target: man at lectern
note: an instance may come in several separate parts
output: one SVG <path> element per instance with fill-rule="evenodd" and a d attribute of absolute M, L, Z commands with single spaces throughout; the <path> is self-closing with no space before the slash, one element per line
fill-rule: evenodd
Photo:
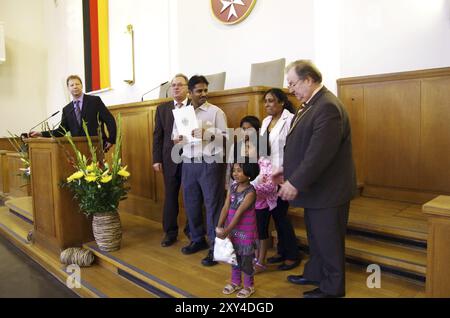
<path fill-rule="evenodd" d="M 64 129 L 71 132 L 72 136 L 85 136 L 82 126 L 83 119 L 87 124 L 88 131 L 90 136 L 97 136 L 97 132 L 99 121 L 102 127 L 102 131 L 104 138 L 104 150 L 108 151 L 115 142 L 116 136 L 116 124 L 113 116 L 98 96 L 87 95 L 83 93 L 83 86 L 81 78 L 77 75 L 71 75 L 65 80 L 69 91 L 72 96 L 73 100 L 63 108 L 62 119 L 59 127 L 52 131 L 37 132 L 33 131 L 28 135 L 31 137 L 50 137 L 53 135 L 57 137 L 64 137 Z M 105 132 L 105 124 L 109 134 L 108 137 Z"/>

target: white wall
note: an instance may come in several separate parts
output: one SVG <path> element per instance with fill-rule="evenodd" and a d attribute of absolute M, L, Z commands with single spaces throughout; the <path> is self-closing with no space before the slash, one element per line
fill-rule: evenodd
<path fill-rule="evenodd" d="M 18 134 L 33 126 L 46 116 L 45 106 L 46 96 L 47 52 L 44 42 L 44 23 L 43 0 L 0 0 L 0 20 L 5 23 L 6 62 L 0 65 L 0 137 L 8 136 L 7 129 L 13 133 Z"/>
<path fill-rule="evenodd" d="M 180 70 L 190 75 L 198 73 L 207 74 L 227 71 L 226 88 L 244 87 L 249 85 L 251 64 L 285 57 L 289 61 L 300 58 L 314 58 L 314 31 L 313 0 L 290 0 L 286 1 L 264 0 L 257 1 L 252 13 L 247 19 L 238 24 L 229 26 L 220 23 L 213 17 L 208 0 L 192 0 L 188 1 L 178 0 L 178 6 L 179 62 Z"/>
<path fill-rule="evenodd" d="M 342 16 L 340 20 L 341 26 L 340 35 L 341 57 L 341 76 L 345 77 L 406 71 L 450 66 L 450 0 L 397 0 L 393 1 L 387 0 L 340 0 Z"/>
<path fill-rule="evenodd" d="M 109 0 L 110 36 L 110 58 L 111 90 L 99 94 L 106 105 L 112 105 L 139 101 L 142 94 L 150 88 L 166 80 L 169 75 L 169 55 L 168 24 L 169 2 L 159 0 L 134 0 L 130 1 L 116 0 Z M 70 100 L 66 90 L 65 79 L 70 74 L 78 74 L 84 79 L 83 13 L 82 13 L 82 0 L 59 0 L 55 1 L 45 0 L 48 24 L 49 70 L 48 82 L 49 98 L 52 102 L 48 104 L 48 114 L 58 110 Z M 124 35 L 128 24 L 133 24 L 135 35 L 136 84 L 131 86 L 124 82 L 126 72 L 123 68 L 122 54 L 124 45 Z M 146 95 L 146 99 L 158 98 L 158 89 L 152 94 Z"/>

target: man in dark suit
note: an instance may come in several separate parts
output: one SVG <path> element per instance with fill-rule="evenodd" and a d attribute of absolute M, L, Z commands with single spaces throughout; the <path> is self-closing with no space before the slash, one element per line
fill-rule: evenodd
<path fill-rule="evenodd" d="M 319 288 L 304 293 L 305 298 L 341 297 L 345 295 L 345 238 L 350 202 L 356 191 L 356 180 L 352 152 L 351 131 L 348 115 L 339 99 L 321 84 L 322 76 L 320 72 L 309 60 L 299 60 L 287 66 L 287 79 L 289 89 L 303 105 L 294 118 L 287 139 L 284 152 L 284 168 L 274 176 L 280 184 L 279 196 L 285 200 L 289 200 L 293 206 L 304 207 L 306 227 L 310 253 L 309 261 L 305 265 L 303 275 L 292 275 L 287 278 L 292 283 L 303 285 L 315 285 Z"/>
<path fill-rule="evenodd" d="M 162 172 L 164 177 L 165 193 L 163 212 L 163 228 L 165 235 L 161 243 L 161 247 L 167 247 L 176 242 L 178 234 L 178 228 L 177 219 L 179 211 L 178 197 L 181 184 L 182 164 L 175 164 L 171 157 L 171 154 L 174 143 L 172 139 L 172 134 L 174 123 L 174 117 L 172 111 L 176 108 L 186 107 L 190 102 L 187 97 L 188 93 L 188 78 L 182 74 L 178 74 L 172 79 L 170 88 L 174 100 L 158 106 L 155 117 L 155 127 L 153 137 L 153 169 L 157 172 Z M 184 231 L 187 236 L 189 232 L 187 224 Z"/>
<path fill-rule="evenodd" d="M 83 86 L 81 78 L 76 75 L 72 75 L 67 78 L 66 83 L 69 91 L 72 96 L 73 101 L 66 105 L 63 109 L 61 122 L 58 128 L 52 131 L 34 132 L 30 132 L 30 137 L 50 137 L 52 136 L 61 137 L 65 134 L 64 129 L 70 132 L 72 136 L 86 136 L 82 126 L 82 120 L 86 121 L 88 130 L 90 136 L 98 136 L 97 130 L 100 122 L 101 127 L 104 138 L 104 150 L 108 151 L 115 142 L 116 136 L 116 126 L 115 119 L 98 96 L 94 96 L 83 94 Z M 104 129 L 106 124 L 109 135 L 107 137 Z"/>

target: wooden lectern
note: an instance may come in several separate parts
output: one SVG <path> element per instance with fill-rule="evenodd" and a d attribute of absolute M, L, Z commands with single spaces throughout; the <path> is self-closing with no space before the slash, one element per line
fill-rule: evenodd
<path fill-rule="evenodd" d="M 34 225 L 33 237 L 35 244 L 40 245 L 58 254 L 64 249 L 70 247 L 80 247 L 83 243 L 93 241 L 92 226 L 92 220 L 79 211 L 78 204 L 73 198 L 73 194 L 66 188 L 61 188 L 61 183 L 76 170 L 69 164 L 66 151 L 75 157 L 73 150 L 66 138 L 38 138 L 25 140 L 29 145 L 29 152 L 31 163 L 31 179 Z M 89 158 L 88 144 L 86 137 L 74 137 L 74 142 L 78 149 Z M 93 136 L 92 140 L 95 145 L 99 139 Z"/>

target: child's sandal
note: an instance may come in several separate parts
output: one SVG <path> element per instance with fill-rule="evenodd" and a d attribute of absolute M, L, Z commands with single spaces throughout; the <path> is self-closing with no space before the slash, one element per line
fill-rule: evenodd
<path fill-rule="evenodd" d="M 236 298 L 247 298 L 251 296 L 251 295 L 255 293 L 255 291 L 254 287 L 247 287 L 249 288 L 244 288 L 239 291 L 236 296 L 238 297 Z"/>
<path fill-rule="evenodd" d="M 226 295 L 229 295 L 237 291 L 242 289 L 242 287 L 238 285 L 232 284 L 227 284 L 224 288 L 222 292 Z"/>

